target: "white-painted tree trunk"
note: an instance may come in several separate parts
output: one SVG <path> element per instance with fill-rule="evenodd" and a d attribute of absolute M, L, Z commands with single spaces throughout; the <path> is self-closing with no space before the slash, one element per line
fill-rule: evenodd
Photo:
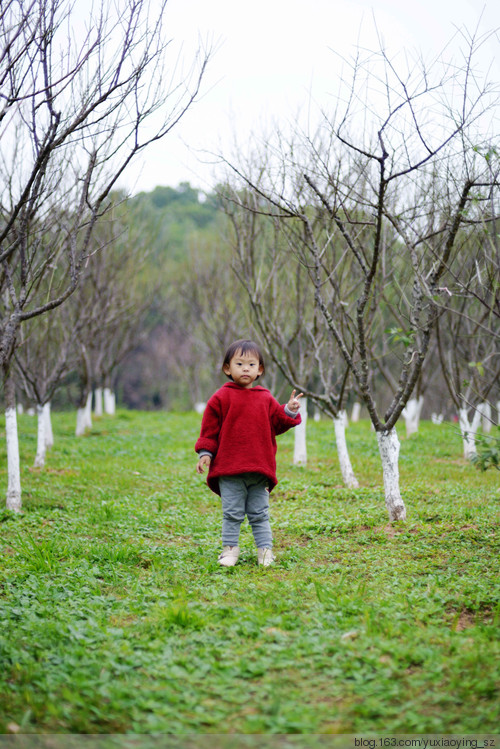
<path fill-rule="evenodd" d="M 37 433 L 37 449 L 34 464 L 35 467 L 42 467 L 45 465 L 46 455 L 46 451 L 52 447 L 54 443 L 51 419 L 50 406 L 50 402 L 43 405 L 37 405 L 38 428 Z"/>
<path fill-rule="evenodd" d="M 43 405 L 37 404 L 37 417 L 38 421 L 37 440 L 37 449 L 34 464 L 35 467 L 40 468 L 45 465 L 46 451 L 47 447 L 46 440 L 46 414 Z"/>
<path fill-rule="evenodd" d="M 75 432 L 76 436 L 81 436 L 85 433 L 86 429 L 91 429 L 92 427 L 91 409 L 92 399 L 92 392 L 89 392 L 86 402 L 85 406 L 77 409 L 77 417 L 76 428 Z"/>
<path fill-rule="evenodd" d="M 102 416 L 103 412 L 103 389 L 99 387 L 94 390 L 94 413 L 96 417 Z"/>
<path fill-rule="evenodd" d="M 423 396 L 419 396 L 419 399 L 414 398 L 410 399 L 402 412 L 402 415 L 405 421 L 406 431 L 407 438 L 410 436 L 418 431 L 421 411 L 423 406 L 424 400 Z"/>
<path fill-rule="evenodd" d="M 18 415 L 22 415 L 24 411 L 24 409 L 22 403 L 18 403 L 17 406 L 17 411 Z"/>
<path fill-rule="evenodd" d="M 464 457 L 469 460 L 475 455 L 477 454 L 475 438 L 481 421 L 481 413 L 479 409 L 475 410 L 471 423 L 469 421 L 467 408 L 461 408 L 459 411 L 459 424 L 463 442 Z"/>
<path fill-rule="evenodd" d="M 45 426 L 45 441 L 47 449 L 51 449 L 54 444 L 54 439 L 52 427 L 51 414 L 51 405 L 49 401 L 48 403 L 44 404 Z"/>
<path fill-rule="evenodd" d="M 354 474 L 350 460 L 345 436 L 346 422 L 346 418 L 345 411 L 340 411 L 337 417 L 333 419 L 338 457 L 340 468 L 344 483 L 349 488 L 359 488 L 359 483 Z"/>
<path fill-rule="evenodd" d="M 85 424 L 88 429 L 92 428 L 92 391 L 90 391 L 87 396 L 85 408 Z"/>
<path fill-rule="evenodd" d="M 488 433 L 491 431 L 492 421 L 492 410 L 490 405 L 488 402 L 484 402 L 479 404 L 477 408 L 481 415 L 481 425 L 483 433 Z"/>
<path fill-rule="evenodd" d="M 360 418 L 361 409 L 361 405 L 359 402 L 355 402 L 353 405 L 351 416 L 351 421 L 354 423 L 358 422 Z"/>
<path fill-rule="evenodd" d="M 105 387 L 103 391 L 104 403 L 104 412 L 109 415 L 115 415 L 116 406 L 115 395 L 110 388 Z"/>
<path fill-rule="evenodd" d="M 497 420 L 496 424 L 500 426 L 500 400 L 496 403 L 497 415 Z"/>
<path fill-rule="evenodd" d="M 21 494 L 20 465 L 17 423 L 17 415 L 16 408 L 7 408 L 5 412 L 6 439 L 7 451 L 8 477 L 8 483 L 6 499 L 6 505 L 7 509 L 20 513 L 22 507 Z"/>
<path fill-rule="evenodd" d="M 294 428 L 294 454 L 293 461 L 294 465 L 307 465 L 307 441 L 306 437 L 307 429 L 307 398 L 303 396 L 300 400 L 300 407 L 301 423 Z"/>
<path fill-rule="evenodd" d="M 313 418 L 315 422 L 319 422 L 321 419 L 321 412 L 317 407 L 314 412 L 314 414 Z"/>
<path fill-rule="evenodd" d="M 399 468 L 398 464 L 399 456 L 400 444 L 395 427 L 391 430 L 383 432 L 377 432 L 377 437 L 382 464 L 385 499 L 390 521 L 402 520 L 406 520 L 406 509 L 400 493 L 399 480 Z"/>
<path fill-rule="evenodd" d="M 85 421 L 86 417 L 85 414 L 85 408 L 77 408 L 75 436 L 83 436 L 85 432 L 86 427 L 85 426 Z"/>

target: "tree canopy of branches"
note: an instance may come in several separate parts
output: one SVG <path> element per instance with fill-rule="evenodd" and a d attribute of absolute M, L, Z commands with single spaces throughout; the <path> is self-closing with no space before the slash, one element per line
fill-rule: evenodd
<path fill-rule="evenodd" d="M 391 59 L 382 46 L 378 53 L 358 52 L 351 65 L 351 75 L 343 81 L 333 112 L 325 112 L 317 132 L 312 135 L 298 131 L 288 139 L 282 132 L 263 153 L 255 155 L 251 170 L 231 162 L 235 202 L 242 187 L 252 189 L 259 198 L 259 212 L 279 217 L 289 238 L 290 255 L 306 267 L 323 320 L 351 372 L 377 434 L 382 461 L 386 499 L 390 520 L 405 519 L 406 512 L 399 488 L 398 464 L 399 442 L 394 428 L 411 395 L 420 375 L 451 279 L 461 277 L 460 235 L 474 230 L 485 218 L 485 201 L 498 186 L 495 170 L 483 156 L 492 135 L 491 120 L 498 105 L 498 93 L 491 84 L 475 73 L 473 62 L 483 40 L 462 33 L 458 60 L 443 55 L 428 65 L 420 58 Z M 385 360 L 390 363 L 396 386 L 389 403 L 380 403 L 374 388 L 374 371 Z"/>
<path fill-rule="evenodd" d="M 160 2 L 156 19 L 148 20 L 149 4 L 144 0 L 111 4 L 104 1 L 94 4 L 87 17 L 79 22 L 74 4 L 68 0 L 9 0 L 1 5 L 0 20 L 0 364 L 2 368 L 7 410 L 12 413 L 14 394 L 9 378 L 11 361 L 21 323 L 54 309 L 66 300 L 78 284 L 96 222 L 110 204 L 107 197 L 132 159 L 152 142 L 167 135 L 197 97 L 210 52 L 202 49 L 187 71 L 178 59 L 169 62 L 167 54 L 169 43 L 162 28 L 166 2 Z M 19 487 L 8 490 L 13 508 L 19 504 Z M 46 278 L 52 279 L 47 292 Z"/>

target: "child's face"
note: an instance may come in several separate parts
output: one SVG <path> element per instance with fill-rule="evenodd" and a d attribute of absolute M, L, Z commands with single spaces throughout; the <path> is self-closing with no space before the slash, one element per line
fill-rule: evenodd
<path fill-rule="evenodd" d="M 243 354 L 240 349 L 233 357 L 229 363 L 224 368 L 224 373 L 232 378 L 233 381 L 240 386 L 248 389 L 252 387 L 253 383 L 263 372 L 263 368 L 259 363 L 259 357 L 250 352 Z"/>

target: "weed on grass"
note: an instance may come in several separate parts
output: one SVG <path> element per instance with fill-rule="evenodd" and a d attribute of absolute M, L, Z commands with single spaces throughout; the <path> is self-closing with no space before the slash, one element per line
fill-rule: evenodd
<path fill-rule="evenodd" d="M 498 587 L 498 474 L 480 472 L 460 457 L 461 443 L 452 426 L 422 423 L 419 434 L 401 442 L 401 485 L 409 516 L 405 523 L 388 523 L 375 436 L 366 423 L 352 424 L 347 432 L 352 461 L 362 487 L 354 492 L 343 487 L 336 458 L 332 425 L 324 421 L 309 425 L 308 467 L 292 466 L 293 434 L 280 437 L 278 484 L 270 498 L 278 564 L 259 569 L 249 525 L 242 529 L 240 562 L 228 570 L 217 565 L 220 542 L 220 503 L 194 471 L 193 445 L 200 427 L 198 415 L 124 412 L 97 420 L 89 436 L 76 440 L 72 415 L 54 414 L 55 445 L 44 469 L 30 470 L 36 446 L 35 422 L 23 414 L 19 419 L 23 462 L 23 513 L 0 512 L 0 732 L 16 726 L 22 733 L 236 733 L 240 734 L 413 733 L 495 733 L 498 723 L 497 665 L 500 613 Z"/>

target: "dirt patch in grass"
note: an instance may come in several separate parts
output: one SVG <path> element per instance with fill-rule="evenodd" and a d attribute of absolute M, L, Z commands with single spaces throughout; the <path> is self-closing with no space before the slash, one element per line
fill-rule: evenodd
<path fill-rule="evenodd" d="M 80 471 L 77 469 L 62 468 L 58 469 L 44 466 L 42 467 L 28 466 L 28 471 L 32 473 L 45 473 L 50 475 L 73 476 L 79 475 Z"/>
<path fill-rule="evenodd" d="M 467 611 L 462 611 L 454 627 L 454 631 L 462 631 L 471 627 L 475 626 L 476 622 L 476 615 L 471 612 Z"/>
<path fill-rule="evenodd" d="M 476 611 L 466 608 L 459 611 L 451 610 L 449 613 L 453 615 L 452 626 L 452 630 L 456 632 L 461 632 L 477 626 L 479 624 L 491 624 L 493 612 L 491 606 L 485 606 Z"/>

